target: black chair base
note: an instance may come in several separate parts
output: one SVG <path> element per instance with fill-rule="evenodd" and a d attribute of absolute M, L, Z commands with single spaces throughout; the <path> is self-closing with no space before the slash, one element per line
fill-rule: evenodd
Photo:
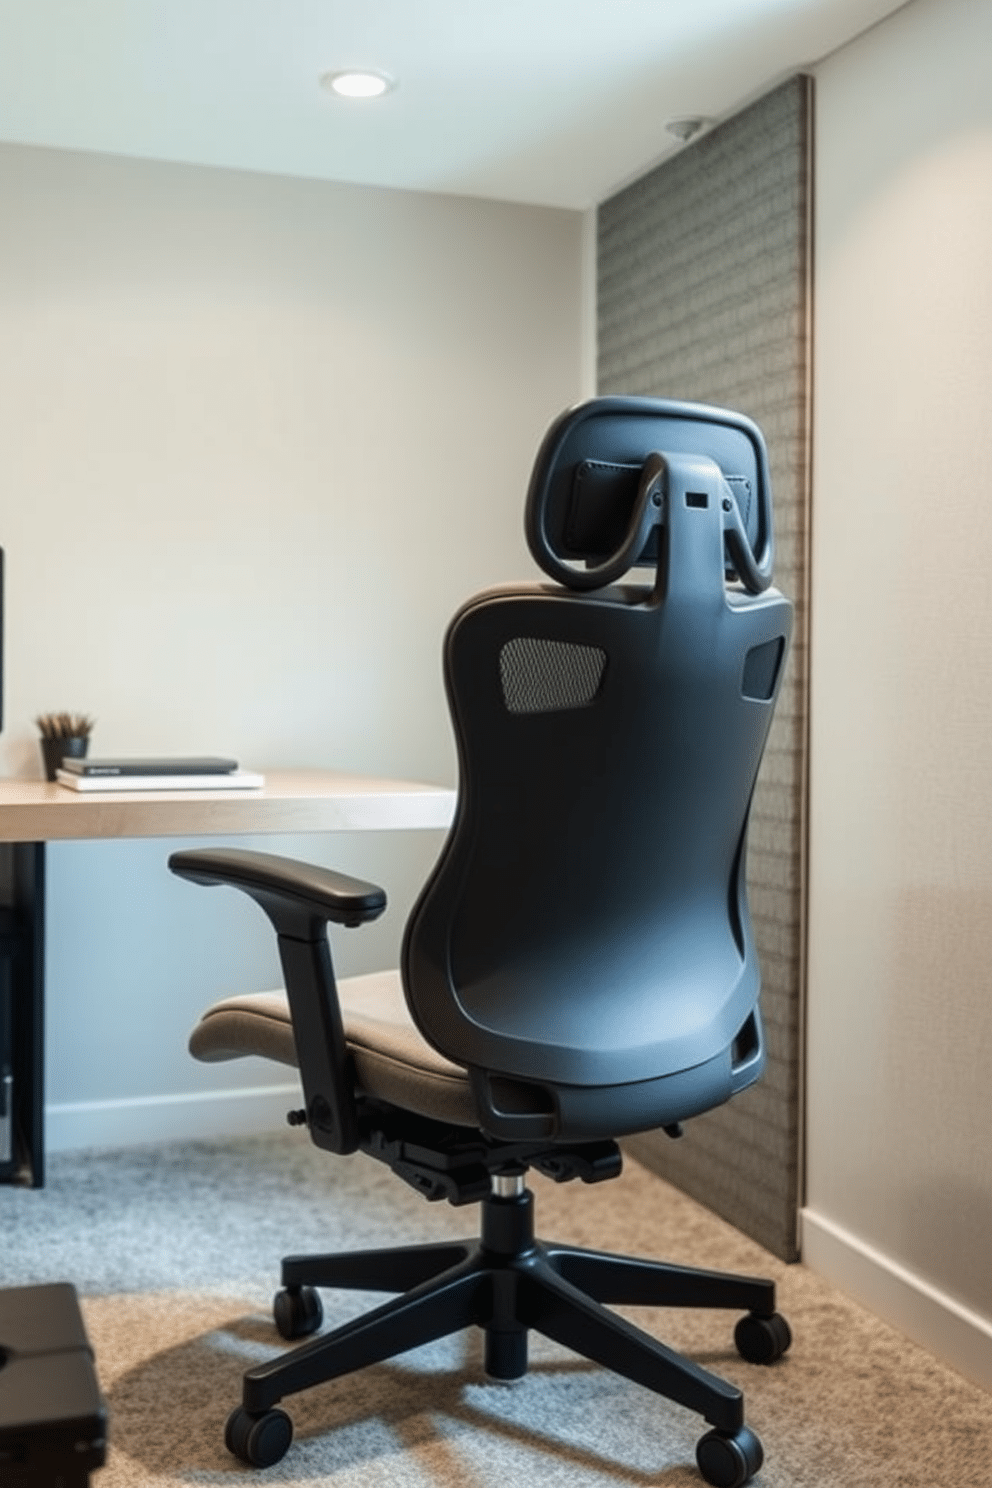
<path fill-rule="evenodd" d="M 700 1442 L 696 1459 L 705 1480 L 722 1488 L 738 1488 L 759 1469 L 762 1453 L 757 1437 L 745 1427 L 742 1391 L 689 1361 L 611 1311 L 604 1304 L 746 1309 L 735 1336 L 739 1351 L 752 1362 L 773 1362 L 791 1342 L 786 1322 L 775 1312 L 774 1282 L 538 1242 L 534 1239 L 532 1194 L 525 1189 L 511 1197 L 490 1196 L 482 1202 L 482 1240 L 329 1255 L 287 1257 L 282 1266 L 283 1290 L 276 1299 L 276 1321 L 284 1337 L 302 1336 L 320 1327 L 321 1309 L 315 1286 L 401 1292 L 383 1306 L 245 1374 L 242 1406 L 228 1419 L 227 1445 L 238 1457 L 254 1466 L 267 1466 L 283 1457 L 293 1436 L 289 1417 L 273 1407 L 285 1397 L 474 1325 L 485 1331 L 485 1372 L 498 1379 L 516 1379 L 527 1371 L 527 1331 L 532 1328 L 589 1359 L 701 1414 L 713 1429 Z"/>

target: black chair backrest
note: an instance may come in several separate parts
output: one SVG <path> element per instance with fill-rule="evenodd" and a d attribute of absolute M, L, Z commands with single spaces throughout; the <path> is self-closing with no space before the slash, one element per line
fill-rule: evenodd
<path fill-rule="evenodd" d="M 539 454 L 528 504 L 528 536 L 539 559 L 560 583 L 507 588 L 480 595 L 455 615 L 445 643 L 445 677 L 459 751 L 460 785 L 457 816 L 441 857 L 408 921 L 403 953 L 405 990 L 415 1020 L 431 1044 L 468 1067 L 494 1135 L 616 1135 L 671 1120 L 726 1099 L 741 1066 L 756 1067 L 758 971 L 744 880 L 746 821 L 791 632 L 791 605 L 768 585 L 771 556 L 770 496 L 763 440 L 753 424 L 719 411 L 647 400 L 602 399 L 571 411 L 555 424 Z M 589 588 L 626 546 L 625 566 L 650 557 L 657 568 L 654 584 Z M 730 571 L 746 570 L 750 583 L 727 582 Z"/>

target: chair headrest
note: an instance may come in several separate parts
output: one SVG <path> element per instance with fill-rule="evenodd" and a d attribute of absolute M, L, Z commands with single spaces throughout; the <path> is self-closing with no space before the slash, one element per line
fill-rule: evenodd
<path fill-rule="evenodd" d="M 550 428 L 538 452 L 528 492 L 525 521 L 528 546 L 537 564 L 555 580 L 573 589 L 588 589 L 617 581 L 631 566 L 658 562 L 659 524 L 664 522 L 665 456 L 691 455 L 712 460 L 722 474 L 726 572 L 756 594 L 771 581 L 773 553 L 771 494 L 767 454 L 763 436 L 755 423 L 741 414 L 704 405 L 638 397 L 603 397 L 587 401 L 563 413 Z"/>

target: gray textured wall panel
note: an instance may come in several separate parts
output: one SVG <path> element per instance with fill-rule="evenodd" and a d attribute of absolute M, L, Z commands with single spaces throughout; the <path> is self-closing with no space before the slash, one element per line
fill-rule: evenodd
<path fill-rule="evenodd" d="M 765 1079 L 735 1101 L 692 1122 L 678 1143 L 653 1133 L 628 1144 L 644 1161 L 786 1259 L 794 1259 L 801 1178 L 801 1069 L 807 697 L 806 575 L 809 490 L 810 150 L 812 119 L 812 80 L 796 77 L 606 202 L 598 211 L 599 392 L 659 396 L 711 403 L 740 410 L 758 421 L 768 443 L 775 501 L 776 582 L 796 603 L 795 639 L 753 806 L 749 842 L 748 878 L 763 977 L 762 1005 L 770 1051 Z"/>

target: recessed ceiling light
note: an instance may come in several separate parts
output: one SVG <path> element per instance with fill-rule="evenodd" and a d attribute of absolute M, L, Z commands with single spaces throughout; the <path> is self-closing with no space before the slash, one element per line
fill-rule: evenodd
<path fill-rule="evenodd" d="M 340 96 L 348 98 L 373 98 L 381 96 L 395 86 L 394 80 L 384 73 L 364 70 L 344 70 L 325 74 L 321 79 L 322 86 Z"/>

